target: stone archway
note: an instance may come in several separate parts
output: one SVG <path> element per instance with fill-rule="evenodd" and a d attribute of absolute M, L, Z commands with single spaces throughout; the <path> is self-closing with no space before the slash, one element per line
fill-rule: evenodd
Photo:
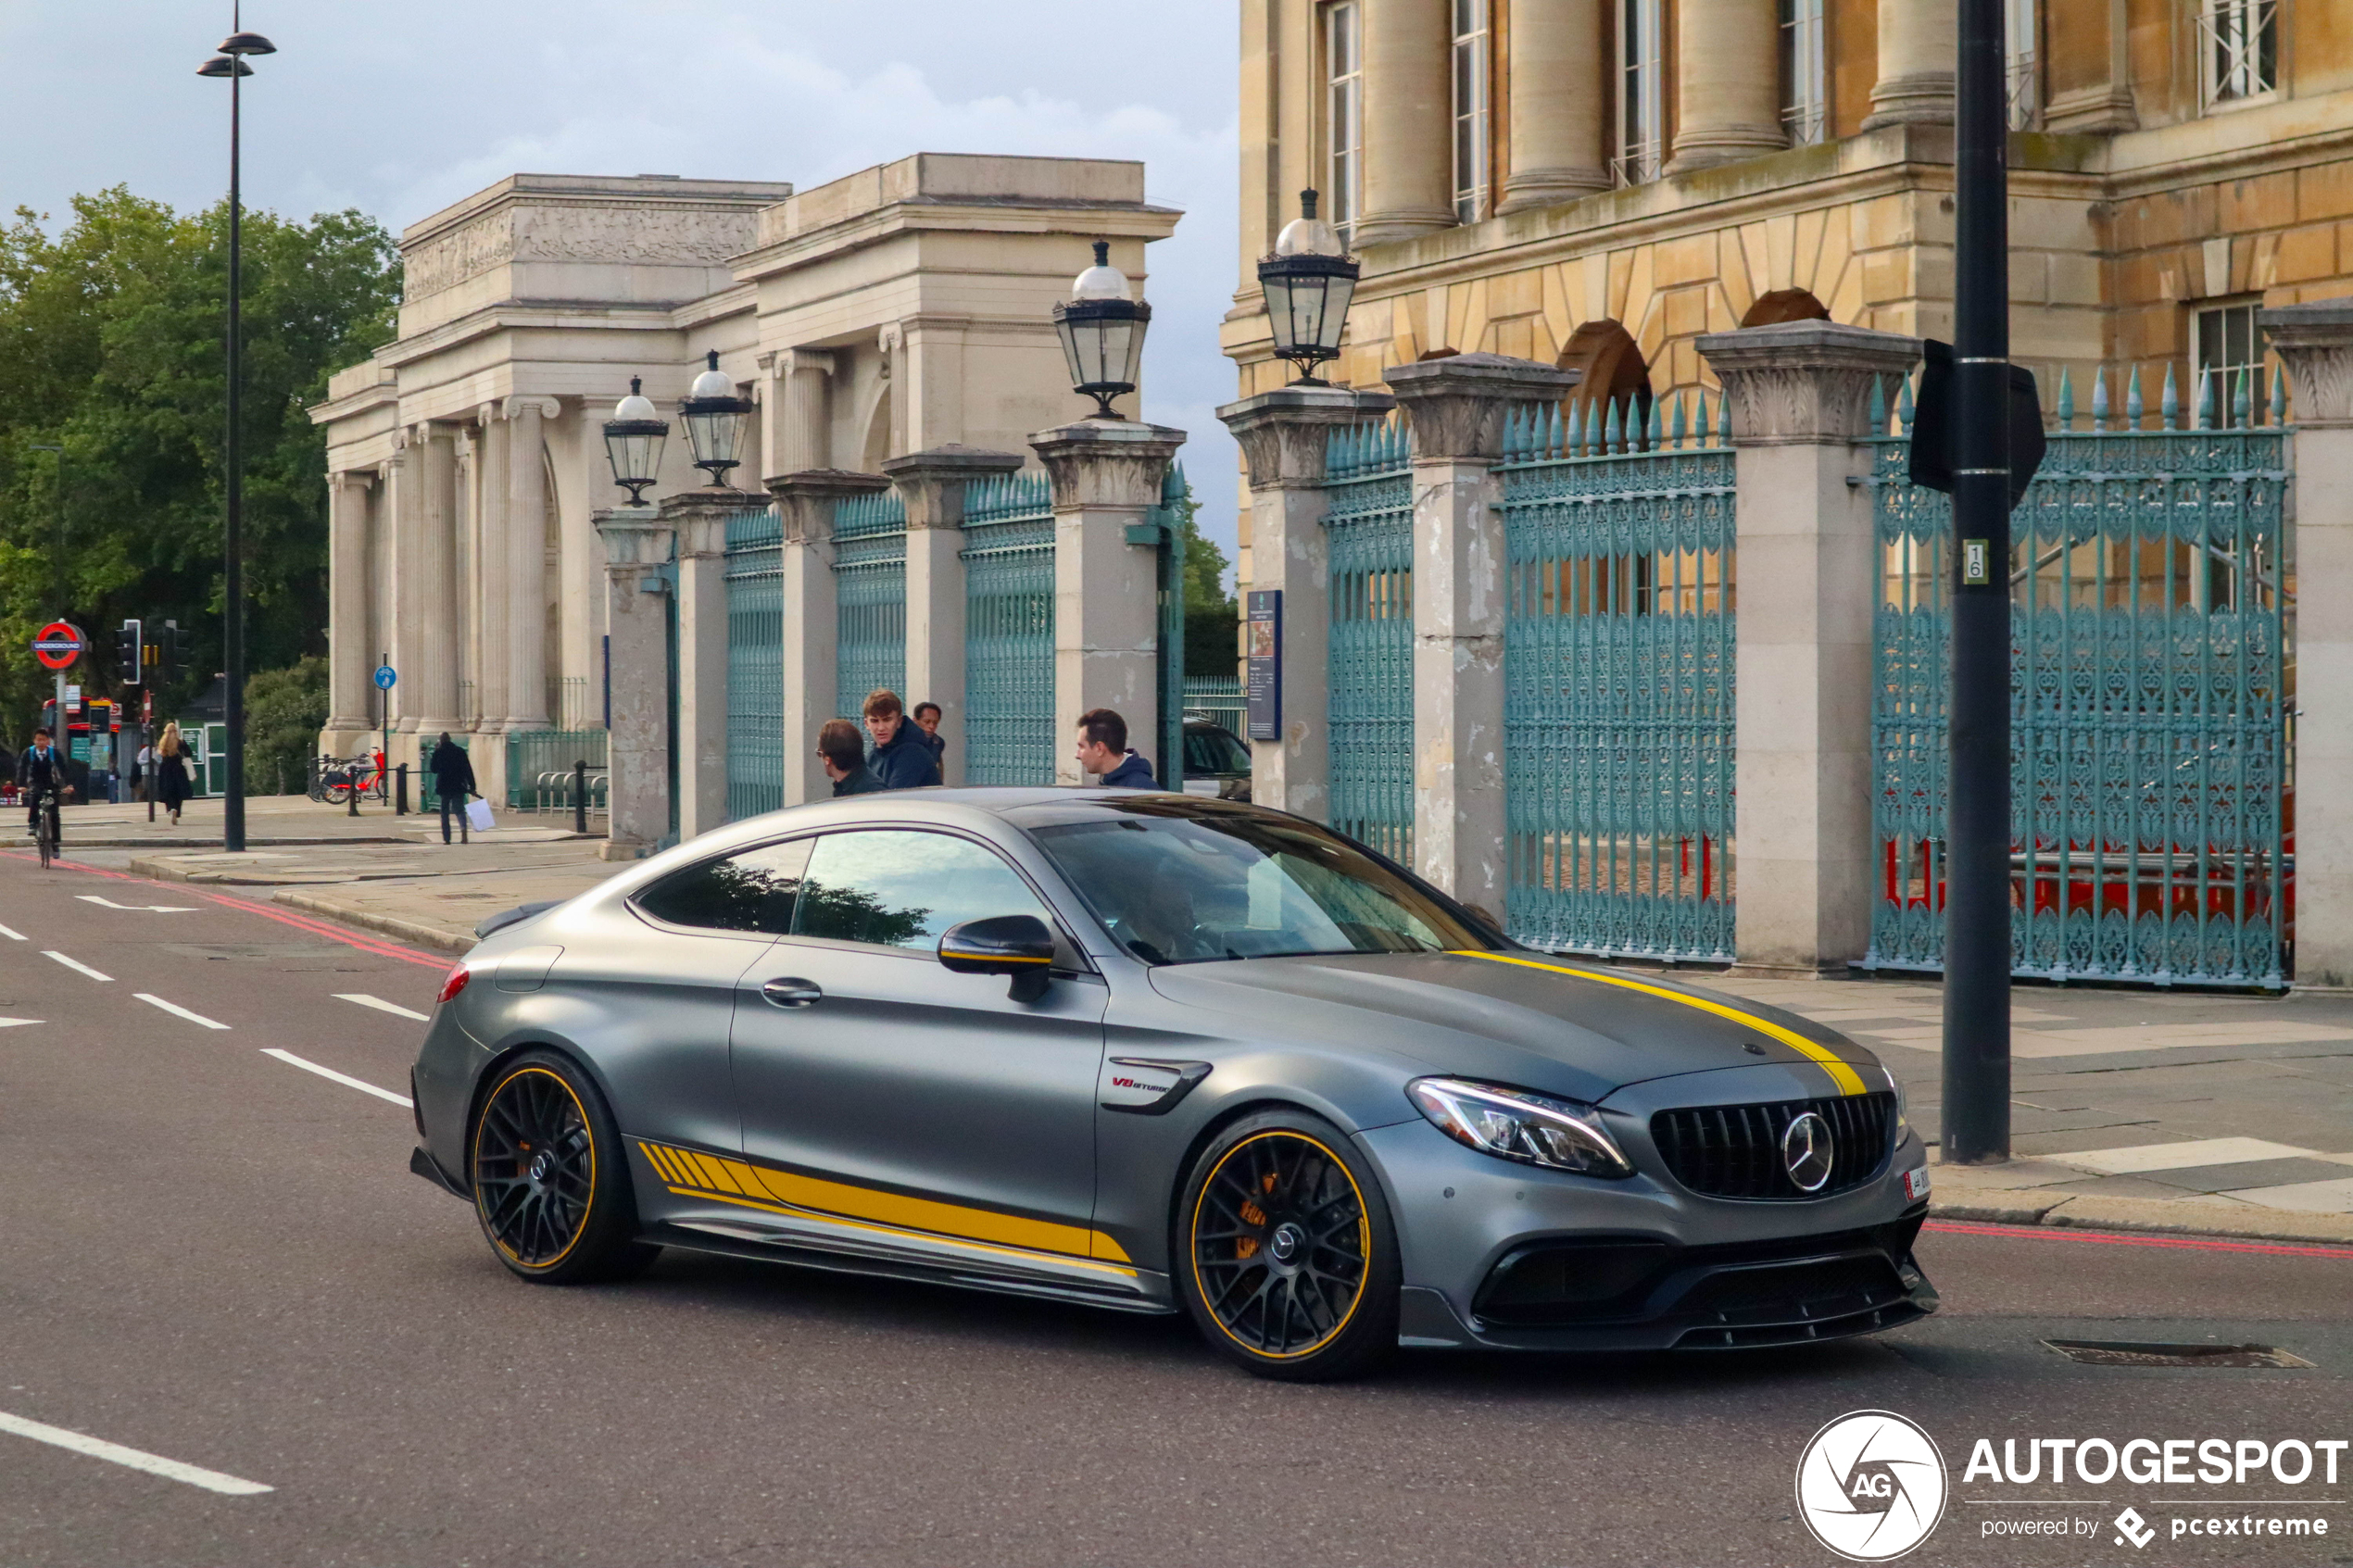
<path fill-rule="evenodd" d="M 1647 419 L 1653 398 L 1649 367 L 1637 343 L 1619 322 L 1609 318 L 1589 321 L 1576 330 L 1557 358 L 1558 368 L 1583 371 L 1578 386 L 1568 401 L 1569 409 L 1579 417 L 1596 401 L 1619 409 L 1622 417 L 1630 401 L 1632 408 L 1629 428 L 1639 429 Z"/>
<path fill-rule="evenodd" d="M 1810 320 L 1831 320 L 1830 312 L 1815 295 L 1804 289 L 1793 288 L 1772 291 L 1759 296 L 1742 319 L 1740 327 L 1748 328 Z"/>

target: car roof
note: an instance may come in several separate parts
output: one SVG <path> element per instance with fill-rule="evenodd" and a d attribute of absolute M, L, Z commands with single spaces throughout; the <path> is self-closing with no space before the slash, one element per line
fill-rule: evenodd
<path fill-rule="evenodd" d="M 875 792 L 795 806 L 736 822 L 679 846 L 701 855 L 792 832 L 882 822 L 976 827 L 989 818 L 1024 828 L 1102 816 L 1129 814 L 1148 801 L 1153 815 L 1232 813 L 1278 815 L 1264 809 L 1166 791 L 1093 786 L 933 786 L 914 789 Z"/>

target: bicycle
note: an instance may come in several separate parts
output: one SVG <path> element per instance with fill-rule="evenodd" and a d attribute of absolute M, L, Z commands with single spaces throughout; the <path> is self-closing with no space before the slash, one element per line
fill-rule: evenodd
<path fill-rule="evenodd" d="M 36 842 L 42 867 L 46 870 L 60 852 L 61 828 L 59 807 L 62 792 L 53 789 L 45 792 L 41 806 L 36 833 Z"/>
<path fill-rule="evenodd" d="M 340 761 L 330 759 L 327 767 L 322 770 L 323 797 L 329 803 L 345 804 L 356 788 L 363 798 L 385 799 L 388 789 L 386 771 L 371 758 L 359 758 Z"/>

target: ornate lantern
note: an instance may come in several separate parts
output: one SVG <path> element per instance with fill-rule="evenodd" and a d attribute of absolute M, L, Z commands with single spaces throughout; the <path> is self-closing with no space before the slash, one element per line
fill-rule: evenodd
<path fill-rule="evenodd" d="M 1261 259 L 1257 270 L 1266 301 L 1277 357 L 1290 361 L 1300 373 L 1293 384 L 1326 385 L 1314 372 L 1318 365 L 1337 358 L 1354 287 L 1360 275 L 1360 264 L 1346 253 L 1334 231 L 1316 218 L 1317 192 L 1312 189 L 1301 192 L 1302 216 L 1284 227 L 1273 252 Z"/>
<path fill-rule="evenodd" d="M 1099 403 L 1094 418 L 1118 420 L 1111 406 L 1112 398 L 1135 390 L 1151 309 L 1149 304 L 1128 297 L 1128 279 L 1109 262 L 1109 243 L 1094 242 L 1094 264 L 1077 275 L 1070 300 L 1054 306 L 1053 318 L 1064 351 L 1075 390 Z"/>
<path fill-rule="evenodd" d="M 710 350 L 707 370 L 698 376 L 679 408 L 694 455 L 694 465 L 709 473 L 713 486 L 725 487 L 727 471 L 739 464 L 748 418 L 752 408 L 751 401 L 736 395 L 733 382 L 718 368 L 718 352 Z"/>
<path fill-rule="evenodd" d="M 615 483 L 629 490 L 631 506 L 643 505 L 643 490 L 655 483 L 670 426 L 657 416 L 653 404 L 641 394 L 641 378 L 632 377 L 630 393 L 616 405 L 613 417 L 604 423 L 603 433 Z"/>

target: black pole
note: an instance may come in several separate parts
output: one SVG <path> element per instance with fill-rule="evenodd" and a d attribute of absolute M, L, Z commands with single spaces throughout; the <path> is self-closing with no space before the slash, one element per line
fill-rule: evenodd
<path fill-rule="evenodd" d="M 1949 1164 L 1988 1163 L 2009 1159 L 2011 907 L 2010 843 L 2010 650 L 2006 120 L 2003 0 L 1958 0 L 1953 519 L 1955 546 L 1950 664 L 1947 876 L 1941 1158 Z"/>
<path fill-rule="evenodd" d="M 575 834 L 585 836 L 587 832 L 586 765 L 584 759 L 576 759 L 573 773 L 573 801 Z"/>
<path fill-rule="evenodd" d="M 240 175 L 241 56 L 232 56 L 232 99 L 227 328 L 226 522 L 225 526 L 223 646 L 226 686 L 224 711 L 227 769 L 223 818 L 223 850 L 238 853 L 246 847 L 245 802 L 244 679 L 241 430 L 241 180 Z"/>

